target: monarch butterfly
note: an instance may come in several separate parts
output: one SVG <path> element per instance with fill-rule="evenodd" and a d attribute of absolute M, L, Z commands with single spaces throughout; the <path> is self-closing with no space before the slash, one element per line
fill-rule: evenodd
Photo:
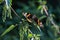
<path fill-rule="evenodd" d="M 24 17 L 26 18 L 28 22 L 32 23 L 32 19 L 33 20 L 41 27 L 43 27 L 43 25 L 41 21 L 35 16 L 37 15 L 33 15 L 29 13 L 23 13 Z"/>

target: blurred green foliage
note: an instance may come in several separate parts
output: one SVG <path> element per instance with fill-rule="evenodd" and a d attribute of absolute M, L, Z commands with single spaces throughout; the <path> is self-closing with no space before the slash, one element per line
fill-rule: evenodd
<path fill-rule="evenodd" d="M 6 1 L 8 2 L 8 5 L 6 5 L 6 4 L 5 0 L 0 0 L 0 40 L 60 40 L 60 31 L 59 33 L 60 29 L 60 10 L 59 12 L 60 8 L 60 0 L 10 0 Z M 36 15 L 39 20 L 41 20 L 44 26 L 44 28 L 43 29 L 39 27 L 36 23 L 36 21 L 35 23 L 32 19 L 33 23 L 29 23 L 26 19 L 22 14 L 24 12 L 31 13 L 32 15 Z M 48 17 L 47 15 L 43 8 L 44 5 L 47 10 L 48 14 Z M 14 11 L 10 8 L 12 7 L 14 10 Z M 7 10 L 7 6 L 9 7 Z"/>

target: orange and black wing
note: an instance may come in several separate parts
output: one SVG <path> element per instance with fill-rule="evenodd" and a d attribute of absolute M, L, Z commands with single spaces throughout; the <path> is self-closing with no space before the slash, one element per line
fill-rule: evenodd
<path fill-rule="evenodd" d="M 32 19 L 33 20 L 40 26 L 43 27 L 43 25 L 41 21 L 35 16 L 37 15 L 33 15 L 29 13 L 26 13 L 25 16 L 28 22 L 32 23 Z"/>

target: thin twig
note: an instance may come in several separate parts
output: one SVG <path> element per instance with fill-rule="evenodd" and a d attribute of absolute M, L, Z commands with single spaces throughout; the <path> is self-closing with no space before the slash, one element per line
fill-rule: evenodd
<path fill-rule="evenodd" d="M 11 6 L 11 9 L 18 18 L 20 18 L 20 17 Z"/>
<path fill-rule="evenodd" d="M 59 26 L 55 24 L 55 23 L 52 18 L 49 18 L 51 23 L 53 24 L 56 29 L 56 31 L 57 29 L 59 33 Z M 45 5 L 43 5 L 43 8 L 47 16 L 49 16 Z"/>
<path fill-rule="evenodd" d="M 43 8 L 47 16 L 48 16 L 48 13 L 45 5 L 43 5 Z"/>
<path fill-rule="evenodd" d="M 20 18 L 20 17 L 11 6 L 11 9 L 14 13 L 21 21 L 22 22 L 18 22 L 20 23 L 15 25 L 17 26 L 18 25 L 24 21 Z"/>

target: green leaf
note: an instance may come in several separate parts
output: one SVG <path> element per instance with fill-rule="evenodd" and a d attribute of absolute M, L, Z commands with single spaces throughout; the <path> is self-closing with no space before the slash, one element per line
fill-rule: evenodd
<path fill-rule="evenodd" d="M 33 35 L 34 34 L 28 34 L 28 36 L 30 39 Z"/>
<path fill-rule="evenodd" d="M 48 3 L 45 1 L 43 1 L 44 6 L 46 4 Z"/>
<path fill-rule="evenodd" d="M 39 0 L 37 1 L 41 1 L 43 0 Z"/>
<path fill-rule="evenodd" d="M 4 4 L 2 15 L 3 22 L 5 22 L 6 18 L 6 14 L 7 10 L 6 11 L 6 6 Z"/>
<path fill-rule="evenodd" d="M 2 18 L 4 23 L 6 19 L 6 17 L 10 17 L 8 18 L 12 19 L 11 10 L 11 8 L 10 8 L 12 4 L 12 0 L 6 0 L 8 3 L 8 5 L 5 3 L 3 7 Z"/>
<path fill-rule="evenodd" d="M 1 35 L 2 36 L 3 36 L 15 28 L 15 27 L 16 26 L 12 25 L 4 31 Z"/>
<path fill-rule="evenodd" d="M 42 5 L 39 5 L 41 6 L 38 6 L 37 10 L 38 8 L 38 10 L 42 9 Z"/>
<path fill-rule="evenodd" d="M 47 17 L 44 15 L 39 18 L 41 20 Z"/>
<path fill-rule="evenodd" d="M 0 0 L 0 5 L 3 1 L 4 0 Z"/>
<path fill-rule="evenodd" d="M 60 36 L 59 38 L 56 40 L 60 40 Z"/>

